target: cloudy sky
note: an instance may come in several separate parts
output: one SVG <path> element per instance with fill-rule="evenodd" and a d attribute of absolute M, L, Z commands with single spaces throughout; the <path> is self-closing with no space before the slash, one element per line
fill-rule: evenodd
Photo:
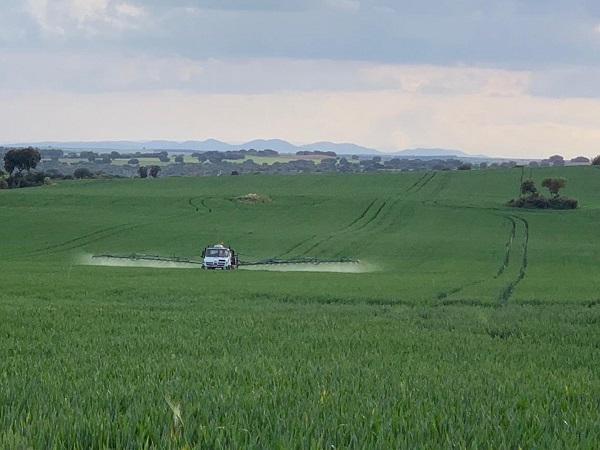
<path fill-rule="evenodd" d="M 1 0 L 0 9 L 0 142 L 53 140 L 148 139 L 178 140 L 215 138 L 237 143 L 255 138 L 283 138 L 299 144 L 325 140 L 354 143 L 386 150 L 420 147 L 440 147 L 505 156 L 544 156 L 558 152 L 568 156 L 600 154 L 600 0 L 59 0 Z"/>

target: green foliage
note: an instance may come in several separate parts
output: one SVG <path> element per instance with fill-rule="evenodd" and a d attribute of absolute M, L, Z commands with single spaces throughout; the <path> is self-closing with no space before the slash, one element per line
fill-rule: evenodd
<path fill-rule="evenodd" d="M 534 209 L 552 209 L 561 210 L 576 209 L 578 206 L 578 200 L 559 196 L 560 189 L 566 187 L 566 180 L 563 178 L 547 178 L 542 181 L 542 186 L 548 188 L 553 195 L 551 198 L 547 198 L 539 193 L 533 180 L 526 180 L 521 183 L 521 197 L 509 201 L 507 205 L 511 207 Z"/>
<path fill-rule="evenodd" d="M 160 178 L 151 183 L 140 180 L 95 180 L 87 183 L 61 182 L 46 189 L 0 191 L 2 257 L 0 261 L 0 381 L 0 448 L 513 448 L 595 448 L 600 438 L 600 376 L 597 369 L 600 316 L 595 242 L 600 214 L 600 178 L 593 167 L 534 169 L 533 180 L 569 176 L 569 189 L 587 207 L 567 213 L 508 209 L 501 205 L 518 184 L 520 174 L 509 170 L 340 176 Z M 77 266 L 81 254 L 152 252 L 198 259 L 202 247 L 220 240 L 231 244 L 245 261 L 278 256 L 347 256 L 378 266 L 377 272 L 359 274 L 178 270 Z M 272 198 L 270 203 L 248 204 L 230 200 L 255 191 Z"/>
<path fill-rule="evenodd" d="M 554 197 L 558 197 L 560 194 L 560 190 L 566 187 L 566 179 L 562 178 L 547 178 L 542 181 L 542 187 L 546 187 Z"/>
<path fill-rule="evenodd" d="M 600 166 L 600 155 L 599 155 L 594 158 L 593 157 L 592 164 L 594 166 Z"/>
<path fill-rule="evenodd" d="M 76 179 L 86 179 L 93 178 L 93 174 L 89 169 L 85 168 L 79 168 L 74 171 L 73 176 Z"/>
<path fill-rule="evenodd" d="M 142 178 L 147 178 L 148 176 L 148 167 L 144 166 L 140 166 L 138 169 L 138 173 L 141 179 Z"/>
<path fill-rule="evenodd" d="M 9 175 L 13 174 L 15 171 L 19 173 L 33 169 L 34 169 L 41 160 L 41 156 L 38 150 L 30 147 L 22 149 L 12 149 L 7 152 L 4 157 L 4 167 Z"/>
<path fill-rule="evenodd" d="M 535 194 L 538 192 L 534 180 L 526 180 L 522 182 L 521 187 L 521 194 L 524 195 L 530 195 Z"/>
<path fill-rule="evenodd" d="M 159 176 L 161 169 L 161 167 L 156 165 L 152 165 L 149 170 L 149 174 L 152 178 L 156 178 Z"/>

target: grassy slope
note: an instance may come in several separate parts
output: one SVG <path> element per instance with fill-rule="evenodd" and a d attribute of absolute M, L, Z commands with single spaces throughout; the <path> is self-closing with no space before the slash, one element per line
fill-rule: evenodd
<path fill-rule="evenodd" d="M 600 381 L 595 372 L 599 360 L 597 250 L 594 239 L 600 213 L 599 171 L 588 168 L 534 170 L 536 181 L 553 174 L 569 178 L 568 194 L 579 198 L 583 208 L 573 212 L 525 212 L 501 207 L 515 193 L 521 174 L 520 170 L 461 173 L 331 176 L 261 176 L 72 182 L 50 187 L 0 193 L 2 261 L 0 268 L 0 312 L 4 317 L 0 347 L 0 444 L 83 448 L 198 445 L 278 447 L 373 446 L 546 447 L 592 446 L 598 439 Z M 166 270 L 81 267 L 72 263 L 82 252 L 138 252 L 197 257 L 204 244 L 222 240 L 232 243 L 246 259 L 285 256 L 356 257 L 380 266 L 381 271 L 365 275 L 261 272 L 207 273 L 195 270 Z M 185 428 L 181 437 L 170 429 L 172 422 L 165 394 L 182 403 Z M 251 192 L 270 195 L 273 203 L 241 206 L 229 198 Z"/>

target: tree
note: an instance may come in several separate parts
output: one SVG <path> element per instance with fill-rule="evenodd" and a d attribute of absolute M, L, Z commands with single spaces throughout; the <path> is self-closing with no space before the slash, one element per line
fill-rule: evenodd
<path fill-rule="evenodd" d="M 543 180 L 542 185 L 543 187 L 547 188 L 554 197 L 557 198 L 559 197 L 560 191 L 562 189 L 566 186 L 566 180 L 563 178 L 547 178 Z"/>
<path fill-rule="evenodd" d="M 157 178 L 161 170 L 161 167 L 159 166 L 154 165 L 150 167 L 149 174 L 152 178 Z"/>
<path fill-rule="evenodd" d="M 141 179 L 142 178 L 147 178 L 148 176 L 148 168 L 145 166 L 140 166 L 138 169 L 138 173 Z"/>
<path fill-rule="evenodd" d="M 457 168 L 458 170 L 465 171 L 465 170 L 467 171 L 472 169 L 472 164 L 468 163 L 461 163 Z"/>
<path fill-rule="evenodd" d="M 76 179 L 81 179 L 92 178 L 93 176 L 92 172 L 89 169 L 85 168 L 79 168 L 74 171 L 73 176 Z"/>
<path fill-rule="evenodd" d="M 133 159 L 129 159 L 128 162 L 129 165 L 138 165 L 139 163 L 139 159 L 135 158 L 131 158 Z"/>
<path fill-rule="evenodd" d="M 17 149 L 9 150 L 4 157 L 4 167 L 8 174 L 12 175 L 16 170 L 19 175 L 25 170 L 28 172 L 37 167 L 37 165 L 41 160 L 41 156 L 38 150 L 31 147 L 23 149 Z"/>
<path fill-rule="evenodd" d="M 110 155 L 110 159 L 113 160 L 118 159 L 122 156 L 121 155 L 118 151 L 111 151 Z"/>
<path fill-rule="evenodd" d="M 182 155 L 178 155 L 177 157 L 176 155 L 174 159 L 176 163 L 184 163 L 184 156 Z"/>
<path fill-rule="evenodd" d="M 600 155 L 596 156 L 592 161 L 592 165 L 596 166 L 600 166 Z"/>
<path fill-rule="evenodd" d="M 521 187 L 521 194 L 524 195 L 534 195 L 538 193 L 537 189 L 533 180 L 526 180 L 522 182 Z"/>

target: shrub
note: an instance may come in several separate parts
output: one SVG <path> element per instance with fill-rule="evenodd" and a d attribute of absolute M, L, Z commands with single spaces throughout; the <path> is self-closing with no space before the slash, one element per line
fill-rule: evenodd
<path fill-rule="evenodd" d="M 92 173 L 89 169 L 85 168 L 79 168 L 74 171 L 73 176 L 76 179 L 86 179 L 93 178 L 93 174 Z"/>
<path fill-rule="evenodd" d="M 175 156 L 174 161 L 177 163 L 184 163 L 184 156 L 182 155 L 177 155 L 179 156 Z"/>
<path fill-rule="evenodd" d="M 509 201 L 507 205 L 511 207 L 530 209 L 550 209 L 563 210 L 576 209 L 578 206 L 578 201 L 575 199 L 564 197 L 557 197 L 547 198 L 538 194 L 534 194 L 523 197 Z"/>
<path fill-rule="evenodd" d="M 536 194 L 537 193 L 537 189 L 533 180 L 525 180 L 521 185 L 521 194 L 524 195 Z"/>
<path fill-rule="evenodd" d="M 566 187 L 566 180 L 563 178 L 547 178 L 543 180 L 542 185 L 543 187 L 547 188 L 554 197 L 558 197 L 560 193 L 560 189 Z"/>
<path fill-rule="evenodd" d="M 62 179 L 65 177 L 64 176 L 59 170 L 55 169 L 50 169 L 46 171 L 46 176 L 51 179 Z"/>
<path fill-rule="evenodd" d="M 600 166 L 600 155 L 599 155 L 594 158 L 593 157 L 592 164 L 592 165 L 596 166 Z"/>
<path fill-rule="evenodd" d="M 139 163 L 139 159 L 135 158 L 131 158 L 133 159 L 128 160 L 128 164 L 131 165 L 138 165 Z"/>
<path fill-rule="evenodd" d="M 472 169 L 472 165 L 469 163 L 462 163 L 464 164 L 460 164 L 457 168 L 459 170 L 470 170 Z"/>
<path fill-rule="evenodd" d="M 138 173 L 141 179 L 142 178 L 147 178 L 148 176 L 148 168 L 145 166 L 140 166 L 138 169 Z"/>
<path fill-rule="evenodd" d="M 13 149 L 8 151 L 4 156 L 4 167 L 9 175 L 16 171 L 20 173 L 24 171 L 30 172 L 31 170 L 36 168 L 37 164 L 41 161 L 41 156 L 38 150 L 30 147 L 22 149 Z"/>
<path fill-rule="evenodd" d="M 149 171 L 149 175 L 153 178 L 157 178 L 161 170 L 161 167 L 159 166 L 154 165 L 150 167 Z"/>
<path fill-rule="evenodd" d="M 0 190 L 4 189 L 8 189 L 9 187 L 8 182 L 4 179 L 0 179 Z"/>

